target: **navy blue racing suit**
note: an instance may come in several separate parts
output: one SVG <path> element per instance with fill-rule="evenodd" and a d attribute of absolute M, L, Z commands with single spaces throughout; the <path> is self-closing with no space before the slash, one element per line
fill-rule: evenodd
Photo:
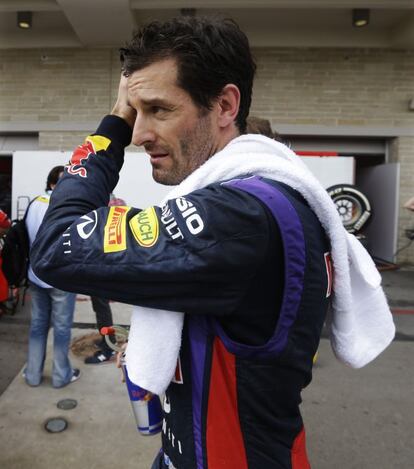
<path fill-rule="evenodd" d="M 130 143 L 131 130 L 123 120 L 114 116 L 106 116 L 95 133 L 75 150 L 70 164 L 53 192 L 49 208 L 32 250 L 31 261 L 37 276 L 55 287 L 132 304 L 186 313 L 180 356 L 175 377 L 166 392 L 164 410 L 162 468 L 196 469 L 237 468 L 289 468 L 303 469 L 309 466 L 306 454 L 304 429 L 299 409 L 301 391 L 311 380 L 312 359 L 317 349 L 330 295 L 329 245 L 319 221 L 299 194 L 283 184 L 258 178 L 216 183 L 182 197 L 142 210 L 128 206 L 108 207 L 109 196 L 117 183 L 123 162 L 124 148 Z"/>

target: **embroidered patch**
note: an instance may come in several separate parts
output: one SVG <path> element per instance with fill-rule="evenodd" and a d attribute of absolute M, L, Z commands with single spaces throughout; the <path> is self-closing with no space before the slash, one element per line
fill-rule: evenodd
<path fill-rule="evenodd" d="M 93 135 L 86 138 L 84 143 L 76 148 L 72 156 L 67 170 L 69 174 L 76 175 L 85 178 L 87 177 L 87 170 L 83 165 L 91 154 L 95 154 L 101 150 L 105 150 L 110 146 L 111 140 L 103 136 Z"/>
<path fill-rule="evenodd" d="M 115 206 L 110 208 L 109 214 L 107 220 L 104 231 L 104 252 L 109 253 L 122 251 L 126 249 L 126 215 L 130 209 L 130 207 L 120 206 Z"/>
<path fill-rule="evenodd" d="M 80 237 L 85 240 L 89 238 L 97 227 L 98 219 L 97 211 L 95 210 L 89 214 L 83 215 L 79 220 L 81 221 L 77 225 L 77 231 Z"/>
<path fill-rule="evenodd" d="M 159 235 L 159 223 L 157 215 L 155 211 L 154 207 L 150 207 L 136 214 L 130 221 L 129 225 L 133 234 L 135 239 L 140 246 L 147 248 L 151 247 L 155 245 L 158 239 Z"/>

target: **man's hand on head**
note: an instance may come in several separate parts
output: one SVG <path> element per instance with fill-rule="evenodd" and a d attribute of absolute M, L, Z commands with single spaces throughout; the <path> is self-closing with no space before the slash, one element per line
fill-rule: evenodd
<path fill-rule="evenodd" d="M 119 85 L 118 94 L 117 100 L 111 112 L 112 115 L 115 115 L 125 120 L 132 129 L 135 123 L 136 113 L 135 109 L 130 106 L 128 102 L 128 98 L 127 77 L 122 73 Z"/>

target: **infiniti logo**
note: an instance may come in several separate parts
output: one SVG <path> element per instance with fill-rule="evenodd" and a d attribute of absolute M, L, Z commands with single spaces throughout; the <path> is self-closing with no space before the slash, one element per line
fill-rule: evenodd
<path fill-rule="evenodd" d="M 91 236 L 95 229 L 96 228 L 98 219 L 96 210 L 95 210 L 88 215 L 84 215 L 79 219 L 84 221 L 80 222 L 82 223 L 78 223 L 77 228 L 78 233 L 81 238 L 86 240 L 87 239 Z"/>

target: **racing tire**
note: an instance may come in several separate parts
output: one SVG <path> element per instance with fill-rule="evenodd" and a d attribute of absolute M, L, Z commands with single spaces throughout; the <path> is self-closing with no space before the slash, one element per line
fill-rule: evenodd
<path fill-rule="evenodd" d="M 353 185 L 345 184 L 340 184 L 329 187 L 327 191 L 335 205 L 344 227 L 350 233 L 355 234 L 361 231 L 371 216 L 372 212 L 371 205 L 367 197 Z"/>

